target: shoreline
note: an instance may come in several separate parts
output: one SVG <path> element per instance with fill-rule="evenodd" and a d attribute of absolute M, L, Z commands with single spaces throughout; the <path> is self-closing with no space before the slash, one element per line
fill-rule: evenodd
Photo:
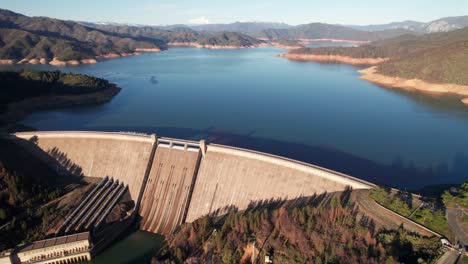
<path fill-rule="evenodd" d="M 277 42 L 271 42 L 270 45 L 271 46 L 287 50 L 293 50 L 303 48 L 305 47 L 301 45 L 291 45 L 281 44 Z"/>
<path fill-rule="evenodd" d="M 109 101 L 121 91 L 121 89 L 115 85 L 110 86 L 101 90 L 83 94 L 75 95 L 59 95 L 39 96 L 25 99 L 20 101 L 8 103 L 5 111 L 0 113 L 0 123 L 4 123 L 3 125 L 7 128 L 12 125 L 15 125 L 21 119 L 27 115 L 37 111 L 65 108 L 82 105 L 99 104 L 104 103 Z"/>
<path fill-rule="evenodd" d="M 336 63 L 342 63 L 354 65 L 373 65 L 382 63 L 390 59 L 388 58 L 355 58 L 346 56 L 334 55 L 322 55 L 308 54 L 304 54 L 284 53 L 277 56 L 292 60 L 303 61 L 308 61 Z"/>
<path fill-rule="evenodd" d="M 245 46 L 222 45 L 210 45 L 200 44 L 196 42 L 169 42 L 168 45 L 170 47 L 176 47 L 174 48 L 181 47 L 188 47 L 206 49 L 221 49 L 219 50 L 226 49 L 228 50 L 233 49 L 242 49 L 255 48 L 264 46 L 268 46 L 265 44 L 261 44 Z"/>
<path fill-rule="evenodd" d="M 460 101 L 464 104 L 468 106 L 468 85 L 461 85 L 446 83 L 432 83 L 428 82 L 418 79 L 408 79 L 397 77 L 392 77 L 384 75 L 377 73 L 377 66 L 373 66 L 368 68 L 357 71 L 362 74 L 359 78 L 385 87 L 401 89 L 420 92 L 429 94 L 442 95 L 446 95 L 451 94 L 464 97 Z"/>
<path fill-rule="evenodd" d="M 83 59 L 79 60 L 71 60 L 65 61 L 59 60 L 55 57 L 51 59 L 43 58 L 37 58 L 29 59 L 25 58 L 20 60 L 10 59 L 0 59 L 0 65 L 17 65 L 24 64 L 39 65 L 66 66 L 74 66 L 90 64 L 95 64 L 104 60 L 124 57 L 141 55 L 142 53 L 157 52 L 161 52 L 161 49 L 157 48 L 137 48 L 134 52 L 124 53 L 111 53 L 99 55 L 94 56 L 94 58 Z"/>
<path fill-rule="evenodd" d="M 355 40 L 337 39 L 333 39 L 323 38 L 321 39 L 299 39 L 297 40 L 304 43 L 317 42 L 335 42 L 344 43 L 361 44 L 367 44 L 373 41 L 363 41 Z"/>
<path fill-rule="evenodd" d="M 357 71 L 362 74 L 359 78 L 384 87 L 400 89 L 435 95 L 447 95 L 451 94 L 461 97 L 460 102 L 463 104 L 468 106 L 468 85 L 462 85 L 447 83 L 432 83 L 424 81 L 420 79 L 408 79 L 397 77 L 386 76 L 377 72 L 377 65 L 386 61 L 390 58 L 354 58 L 345 56 L 333 55 L 296 54 L 290 53 L 278 54 L 278 56 L 292 60 L 301 61 L 312 61 L 322 63 L 342 63 L 357 66 L 370 66 L 370 67 Z"/>
<path fill-rule="evenodd" d="M 298 39 L 288 39 L 291 40 L 305 43 L 316 42 L 334 42 L 343 43 L 362 44 L 367 44 L 373 41 L 356 40 L 336 39 L 330 38 L 310 39 L 304 38 L 300 38 Z M 258 38 L 256 39 L 268 42 L 274 42 L 278 40 L 278 39 Z"/>

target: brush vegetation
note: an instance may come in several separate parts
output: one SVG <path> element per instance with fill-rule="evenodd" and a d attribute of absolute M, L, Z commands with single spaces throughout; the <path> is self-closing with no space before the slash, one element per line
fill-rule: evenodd
<path fill-rule="evenodd" d="M 356 47 L 336 47 L 304 48 L 291 51 L 292 54 L 336 55 L 353 57 L 354 58 L 389 58 L 391 59 L 378 65 L 378 73 L 388 76 L 409 79 L 420 79 L 428 82 L 439 83 L 450 83 L 464 85 L 468 85 L 468 28 L 448 32 L 427 34 L 418 36 L 416 35 L 405 35 L 385 40 L 373 42 L 369 44 Z"/>

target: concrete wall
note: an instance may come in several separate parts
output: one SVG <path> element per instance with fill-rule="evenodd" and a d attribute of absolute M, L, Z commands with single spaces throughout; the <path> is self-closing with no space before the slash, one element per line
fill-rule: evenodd
<path fill-rule="evenodd" d="M 235 206 L 238 210 L 246 209 L 251 202 L 272 199 L 291 199 L 302 196 L 310 196 L 316 193 L 343 191 L 348 185 L 355 189 L 366 189 L 371 188 L 372 184 L 349 176 L 301 162 L 263 153 L 218 145 L 208 145 L 206 155 L 203 156 L 193 193 L 186 221 L 191 222 L 202 216 L 213 213 L 220 214 L 224 213 L 229 206 Z"/>
<path fill-rule="evenodd" d="M 142 220 L 140 228 L 146 231 L 163 234 L 169 234 L 179 225 L 183 222 L 191 192 L 194 179 L 199 162 L 200 152 L 197 144 L 187 145 L 182 142 L 178 145 L 174 145 L 172 140 L 164 141 L 162 138 L 158 143 L 156 154 L 151 167 L 151 171 L 146 184 L 146 188 L 141 202 L 140 213 Z"/>
<path fill-rule="evenodd" d="M 250 202 L 273 199 L 291 199 L 302 196 L 309 196 L 317 193 L 341 191 L 350 186 L 354 189 L 367 189 L 373 187 L 370 183 L 333 171 L 292 160 L 259 152 L 212 144 L 206 146 L 203 140 L 199 143 L 170 139 L 159 139 L 157 145 L 155 137 L 147 135 L 95 132 L 32 132 L 15 134 L 19 138 L 29 139 L 37 135 L 37 146 L 47 152 L 55 151 L 52 157 L 58 160 L 75 163 L 85 176 L 103 177 L 107 176 L 128 184 L 132 198 L 139 204 L 139 212 L 142 217 L 141 228 L 148 231 L 166 234 L 171 232 L 184 221 L 191 222 L 207 214 L 222 214 L 228 207 L 233 206 L 240 210 L 247 208 Z"/>
<path fill-rule="evenodd" d="M 132 199 L 137 200 L 139 196 L 146 170 L 150 157 L 154 140 L 151 136 L 147 135 L 115 133 L 95 132 L 29 132 L 25 133 L 17 133 L 16 136 L 20 138 L 27 139 L 37 136 L 37 145 L 44 151 L 49 153 L 54 152 L 53 157 L 59 160 L 66 159 L 80 167 L 80 171 L 84 176 L 101 177 L 109 176 L 109 178 L 113 178 L 129 185 L 129 189 Z"/>

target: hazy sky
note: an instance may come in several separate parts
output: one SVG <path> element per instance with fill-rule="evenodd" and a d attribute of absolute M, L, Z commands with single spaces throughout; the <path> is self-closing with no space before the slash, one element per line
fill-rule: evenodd
<path fill-rule="evenodd" d="M 425 22 L 447 16 L 453 16 L 468 15 L 468 0 L 280 0 L 238 0 L 234 1 L 210 0 L 104 0 L 0 0 L 0 7 L 31 16 L 46 16 L 63 19 L 77 20 L 95 22 L 102 21 L 145 24 L 153 25 L 198 23 L 225 23 L 239 21 L 264 21 L 283 22 L 295 25 L 314 22 L 349 24 L 375 24 L 406 20 L 415 20 Z"/>

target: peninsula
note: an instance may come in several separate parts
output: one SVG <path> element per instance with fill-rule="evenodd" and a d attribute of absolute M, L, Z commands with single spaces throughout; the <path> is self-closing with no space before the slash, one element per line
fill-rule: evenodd
<path fill-rule="evenodd" d="M 93 104 L 107 102 L 120 92 L 120 88 L 106 80 L 80 74 L 64 73 L 57 71 L 52 71 L 44 72 L 28 70 L 22 70 L 18 72 L 0 72 L 0 78 L 2 81 L 2 88 L 0 91 L 0 125 L 8 125 L 13 123 L 24 116 L 34 111 L 78 105 L 89 104 Z"/>
<path fill-rule="evenodd" d="M 304 48 L 293 50 L 279 56 L 294 60 L 305 60 L 321 62 L 343 63 L 355 65 L 367 65 L 372 67 L 359 71 L 363 74 L 361 78 L 386 87 L 397 88 L 435 94 L 450 94 L 462 97 L 462 102 L 466 104 L 468 100 L 468 68 L 467 59 L 468 48 L 466 44 L 468 40 L 468 27 L 454 31 L 421 35 L 406 35 L 385 40 L 377 41 L 357 47 L 336 47 Z"/>

